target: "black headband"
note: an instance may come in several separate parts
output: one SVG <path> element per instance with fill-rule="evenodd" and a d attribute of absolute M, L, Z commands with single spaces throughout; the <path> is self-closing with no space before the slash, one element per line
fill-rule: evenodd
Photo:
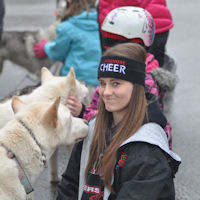
<path fill-rule="evenodd" d="M 126 57 L 114 56 L 103 56 L 101 59 L 101 61 L 98 70 L 98 79 L 102 77 L 111 77 L 128 81 L 130 82 L 139 84 L 144 86 L 145 84 L 145 63 L 140 62 L 132 59 L 124 58 Z"/>

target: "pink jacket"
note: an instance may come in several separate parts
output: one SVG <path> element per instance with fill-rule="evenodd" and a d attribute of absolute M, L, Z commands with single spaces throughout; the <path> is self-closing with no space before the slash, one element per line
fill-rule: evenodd
<path fill-rule="evenodd" d="M 167 31 L 173 27 L 174 25 L 170 11 L 166 4 L 166 0 L 99 0 L 99 18 L 100 28 L 102 24 L 105 17 L 112 9 L 123 6 L 135 6 L 143 8 L 147 10 L 153 17 L 155 22 L 156 28 L 156 33 L 162 33 Z"/>

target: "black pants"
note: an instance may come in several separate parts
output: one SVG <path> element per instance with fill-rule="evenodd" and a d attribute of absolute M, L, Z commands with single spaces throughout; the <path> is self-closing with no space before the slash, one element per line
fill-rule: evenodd
<path fill-rule="evenodd" d="M 165 45 L 166 45 L 169 33 L 169 31 L 166 32 L 157 34 L 155 34 L 155 36 L 154 41 L 152 45 L 148 50 L 149 53 L 153 54 L 158 61 L 159 62 L 159 66 L 162 67 L 164 63 L 165 49 Z"/>

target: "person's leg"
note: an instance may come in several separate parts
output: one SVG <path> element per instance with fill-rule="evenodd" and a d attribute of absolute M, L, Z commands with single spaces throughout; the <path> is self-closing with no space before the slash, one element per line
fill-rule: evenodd
<path fill-rule="evenodd" d="M 155 59 L 157 59 L 159 63 L 159 66 L 162 67 L 164 63 L 165 52 L 165 48 L 167 41 L 169 33 L 169 31 L 166 32 L 157 34 L 155 34 L 155 36 L 154 41 L 152 45 L 148 50 L 148 52 L 152 53 L 155 57 Z"/>

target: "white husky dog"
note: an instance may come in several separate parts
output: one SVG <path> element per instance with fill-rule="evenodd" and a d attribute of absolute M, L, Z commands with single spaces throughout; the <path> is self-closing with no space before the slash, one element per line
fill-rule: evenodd
<path fill-rule="evenodd" d="M 85 85 L 76 80 L 75 75 L 73 68 L 70 69 L 70 71 L 67 76 L 63 77 L 59 76 L 54 76 L 47 68 L 43 67 L 41 70 L 41 84 L 42 85 L 37 88 L 31 93 L 27 95 L 24 95 L 20 96 L 20 100 L 21 99 L 26 103 L 30 103 L 36 101 L 52 101 L 56 99 L 57 97 L 61 97 L 61 104 L 65 104 L 67 99 L 69 95 L 74 95 L 78 97 L 81 101 L 87 96 L 88 92 L 88 90 Z M 14 114 L 11 107 L 11 99 L 9 99 L 0 103 L 0 128 L 1 128 L 9 121 L 14 118 Z"/>
<path fill-rule="evenodd" d="M 25 103 L 29 103 L 37 101 L 54 101 L 57 97 L 61 97 L 61 104 L 65 104 L 67 99 L 69 95 L 74 95 L 78 97 L 82 102 L 88 93 L 88 89 L 81 83 L 77 80 L 76 81 L 75 74 L 73 68 L 71 68 L 71 69 L 67 76 L 63 77 L 57 76 L 52 75 L 52 74 L 47 68 L 43 67 L 41 70 L 41 86 L 35 89 L 32 93 L 20 96 L 20 100 L 21 98 Z M 14 118 L 14 114 L 11 105 L 11 99 L 9 99 L 0 103 L 0 128 L 4 127 L 6 123 Z M 54 152 L 56 153 L 52 156 L 51 163 L 51 181 L 53 182 L 57 182 L 58 180 L 57 163 L 57 152 Z M 68 149 L 70 150 L 71 145 Z"/>
<path fill-rule="evenodd" d="M 12 104 L 13 110 L 16 114 L 13 120 L 9 121 L 0 131 L 0 200 L 26 200 L 26 194 L 30 193 L 35 180 L 44 169 L 46 163 L 52 154 L 59 145 L 70 145 L 76 142 L 76 140 L 82 139 L 86 136 L 88 127 L 82 119 L 73 117 L 67 107 L 59 103 L 61 98 L 56 99 L 53 103 L 44 101 L 40 101 L 25 105 L 18 97 L 13 97 Z"/>

